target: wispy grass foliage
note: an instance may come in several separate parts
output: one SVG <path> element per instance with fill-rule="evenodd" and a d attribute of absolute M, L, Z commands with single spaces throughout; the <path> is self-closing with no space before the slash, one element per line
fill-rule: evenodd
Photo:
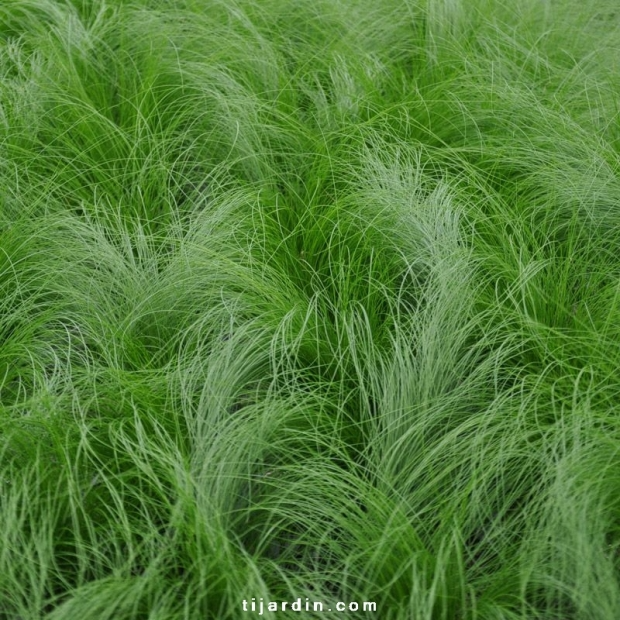
<path fill-rule="evenodd" d="M 620 15 L 611 1 L 371 0 L 4 0 L 0 11 L 0 619 L 203 619 L 246 618 L 241 601 L 375 601 L 375 618 L 429 620 L 611 620 L 620 617 L 620 428 L 618 422 L 620 347 L 620 131 L 616 88 L 620 74 Z M 324 617 L 327 613 L 288 610 L 264 617 Z"/>

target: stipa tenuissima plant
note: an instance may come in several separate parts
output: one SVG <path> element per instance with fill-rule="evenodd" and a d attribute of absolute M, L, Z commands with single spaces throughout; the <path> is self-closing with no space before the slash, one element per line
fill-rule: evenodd
<path fill-rule="evenodd" d="M 620 323 L 618 206 L 618 18 L 613 3 L 459 1 L 219 0 L 6 0 L 0 8 L 0 523 L 0 619 L 234 619 L 252 615 L 252 600 L 270 618 L 323 617 L 345 605 L 344 616 L 408 620 L 505 619 L 609 620 L 620 617 L 617 401 Z"/>

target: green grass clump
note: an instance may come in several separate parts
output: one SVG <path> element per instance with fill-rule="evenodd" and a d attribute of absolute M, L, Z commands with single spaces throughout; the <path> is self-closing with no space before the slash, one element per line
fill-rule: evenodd
<path fill-rule="evenodd" d="M 0 11 L 0 620 L 245 619 L 242 602 L 263 599 L 267 618 L 347 617 L 402 620 L 616 620 L 620 615 L 620 124 L 616 87 L 620 78 L 620 16 L 611 0 L 502 3 L 494 0 L 3 0 Z M 324 612 L 291 610 L 296 599 L 323 602 Z M 360 603 L 360 611 L 335 612 L 336 601 Z M 269 601 L 289 601 L 287 610 L 268 611 Z"/>

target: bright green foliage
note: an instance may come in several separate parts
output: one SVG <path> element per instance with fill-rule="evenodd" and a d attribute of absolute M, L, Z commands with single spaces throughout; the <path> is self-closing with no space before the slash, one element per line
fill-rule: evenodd
<path fill-rule="evenodd" d="M 0 9 L 0 620 L 220 620 L 255 617 L 241 601 L 376 602 L 377 612 L 265 612 L 265 618 L 363 617 L 390 620 L 617 620 L 620 613 L 620 13 L 612 0 L 231 0 L 2 0 Z"/>

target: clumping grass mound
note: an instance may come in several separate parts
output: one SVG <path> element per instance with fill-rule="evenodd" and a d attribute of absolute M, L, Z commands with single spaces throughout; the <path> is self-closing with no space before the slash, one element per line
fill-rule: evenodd
<path fill-rule="evenodd" d="M 257 617 L 262 601 L 264 618 L 379 618 L 387 620 L 616 620 L 620 616 L 620 14 L 612 0 L 3 0 L 0 9 L 0 620 L 221 620 Z"/>

